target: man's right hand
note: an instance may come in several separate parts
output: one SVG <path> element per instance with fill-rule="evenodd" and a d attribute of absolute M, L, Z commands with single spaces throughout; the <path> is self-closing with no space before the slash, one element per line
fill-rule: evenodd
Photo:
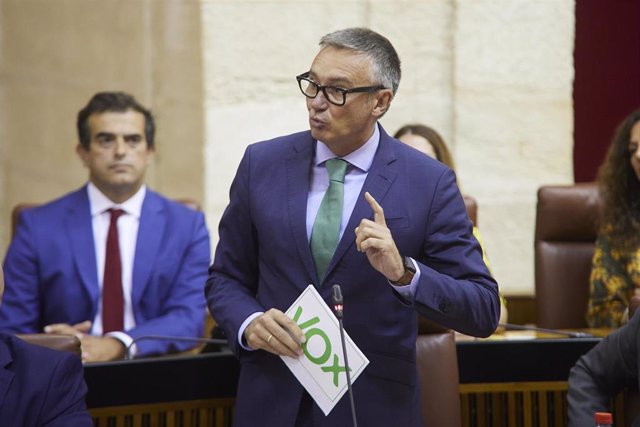
<path fill-rule="evenodd" d="M 244 332 L 244 336 L 248 345 L 254 349 L 263 349 L 276 355 L 287 356 L 295 358 L 303 354 L 301 344 L 306 341 L 305 335 L 299 327 L 291 318 L 281 311 L 276 309 L 271 309 L 257 317 L 249 323 Z"/>
<path fill-rule="evenodd" d="M 88 320 L 72 325 L 61 323 L 55 324 L 51 324 L 44 327 L 44 332 L 50 334 L 54 334 L 71 335 L 78 336 L 78 338 L 82 338 L 82 335 L 88 334 L 92 326 L 92 322 Z"/>

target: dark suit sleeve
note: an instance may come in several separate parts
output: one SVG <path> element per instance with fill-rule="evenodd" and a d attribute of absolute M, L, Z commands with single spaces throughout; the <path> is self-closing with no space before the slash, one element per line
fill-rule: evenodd
<path fill-rule="evenodd" d="M 231 349 L 238 355 L 240 349 L 236 338 L 241 324 L 253 313 L 266 310 L 258 302 L 255 297 L 258 283 L 258 245 L 254 227 L 251 218 L 252 207 L 249 202 L 249 176 L 251 169 L 251 146 L 246 151 L 230 189 L 230 202 L 221 219 L 219 226 L 219 242 L 205 290 L 208 304 L 218 324 L 224 325 Z"/>
<path fill-rule="evenodd" d="M 31 333 L 40 332 L 39 316 L 40 310 L 38 263 L 34 245 L 36 240 L 32 232 L 30 217 L 27 212 L 23 212 L 20 217 L 19 225 L 16 230 L 16 234 L 9 247 L 3 266 L 6 286 L 0 307 L 0 330 L 16 333 Z"/>
<path fill-rule="evenodd" d="M 627 386 L 637 383 L 638 373 L 637 357 L 640 321 L 640 313 L 636 313 L 628 325 L 624 326 L 605 338 L 586 354 L 582 356 L 571 370 L 569 377 L 569 388 L 567 398 L 569 423 L 569 427 L 581 427 L 587 425 L 594 425 L 594 413 L 598 411 L 608 411 L 610 399 L 614 397 Z"/>
<path fill-rule="evenodd" d="M 94 425 L 87 410 L 85 400 L 87 389 L 83 375 L 83 369 L 79 357 L 66 353 L 64 358 L 60 358 L 53 370 L 44 398 L 39 425 L 43 427 L 89 427 Z"/>
<path fill-rule="evenodd" d="M 500 313 L 500 303 L 497 284 L 491 275 L 482 257 L 482 249 L 472 233 L 472 225 L 468 218 L 462 197 L 456 184 L 455 176 L 451 170 L 447 169 L 440 175 L 434 191 L 433 198 L 427 220 L 423 253 L 417 257 L 421 274 L 415 297 L 416 311 L 444 326 L 469 335 L 478 336 L 487 336 L 493 333 L 497 327 Z"/>

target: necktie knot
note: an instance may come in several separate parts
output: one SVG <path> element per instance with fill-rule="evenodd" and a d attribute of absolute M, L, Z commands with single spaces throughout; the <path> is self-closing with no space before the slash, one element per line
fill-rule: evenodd
<path fill-rule="evenodd" d="M 330 181 L 336 181 L 344 184 L 344 181 L 348 164 L 345 160 L 337 158 L 333 158 L 326 161 L 326 166 L 328 173 Z"/>
<path fill-rule="evenodd" d="M 116 208 L 111 208 L 107 210 L 110 214 L 110 219 L 111 223 L 117 222 L 117 221 L 121 215 L 122 216 L 125 212 L 124 210 Z"/>

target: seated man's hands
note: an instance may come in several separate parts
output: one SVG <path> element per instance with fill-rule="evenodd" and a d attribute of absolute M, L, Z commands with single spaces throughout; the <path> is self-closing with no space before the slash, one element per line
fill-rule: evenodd
<path fill-rule="evenodd" d="M 49 325 L 44 328 L 44 332 L 50 334 L 72 335 L 77 337 L 81 341 L 82 359 L 83 363 L 92 362 L 118 360 L 124 357 L 126 349 L 124 344 L 116 338 L 108 336 L 93 336 L 88 334 L 93 324 L 89 320 L 72 325 L 62 323 Z"/>
<path fill-rule="evenodd" d="M 77 336 L 80 340 L 81 336 L 79 335 L 89 333 L 92 325 L 91 321 L 87 320 L 87 321 L 82 322 L 72 325 L 61 323 L 48 325 L 44 327 L 44 332 L 49 334 L 53 334 L 72 335 Z"/>

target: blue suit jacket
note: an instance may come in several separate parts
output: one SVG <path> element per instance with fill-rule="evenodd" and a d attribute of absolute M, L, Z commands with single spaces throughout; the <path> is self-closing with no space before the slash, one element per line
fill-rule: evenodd
<path fill-rule="evenodd" d="M 310 132 L 303 132 L 252 145 L 246 150 L 231 188 L 230 202 L 219 225 L 220 239 L 206 289 L 208 303 L 214 317 L 226 330 L 231 346 L 240 358 L 241 366 L 236 412 L 237 426 L 294 426 L 304 390 L 278 357 L 264 351 L 245 352 L 235 341 L 240 326 L 250 314 L 274 307 L 285 311 L 309 284 L 313 283 L 327 302 L 331 301 L 331 284 L 342 284 L 345 305 L 344 324 L 346 330 L 371 362 L 353 386 L 359 422 L 367 426 L 422 426 L 416 368 L 415 344 L 417 329 L 416 310 L 442 325 L 473 335 L 486 336 L 495 330 L 499 315 L 498 290 L 484 263 L 452 171 L 440 163 L 388 136 L 381 127 L 380 144 L 358 200 L 323 281 L 318 280 L 306 232 L 306 208 L 310 174 L 315 144 Z M 373 218 L 372 212 L 363 195 L 366 190 L 383 206 L 387 224 L 401 253 L 419 261 L 421 277 L 414 303 L 409 303 L 396 293 L 385 277 L 372 268 L 365 255 L 356 251 L 354 230 L 362 218 Z M 326 418 L 316 404 L 307 416 L 315 426 L 350 425 L 348 398 L 344 397 Z"/>
<path fill-rule="evenodd" d="M 4 269 L 6 288 L 0 311 L 0 329 L 18 333 L 42 332 L 44 326 L 53 323 L 75 323 L 94 319 L 100 299 L 95 253 L 89 202 L 86 187 L 49 203 L 22 213 L 17 231 L 5 258 Z M 132 303 L 136 326 L 125 332 L 133 338 L 150 335 L 171 335 L 199 337 L 203 334 L 205 311 L 203 289 L 210 261 L 209 237 L 202 214 L 147 190 L 141 213 L 133 270 Z M 187 343 L 143 340 L 138 343 L 138 356 L 186 349 L 194 345 Z"/>
<path fill-rule="evenodd" d="M 85 399 L 87 389 L 83 376 L 83 369 L 79 357 L 70 353 L 58 351 L 27 343 L 13 336 L 0 334 L 0 427 L 66 427 L 70 426 L 91 427 L 93 423 L 86 408 Z"/>

